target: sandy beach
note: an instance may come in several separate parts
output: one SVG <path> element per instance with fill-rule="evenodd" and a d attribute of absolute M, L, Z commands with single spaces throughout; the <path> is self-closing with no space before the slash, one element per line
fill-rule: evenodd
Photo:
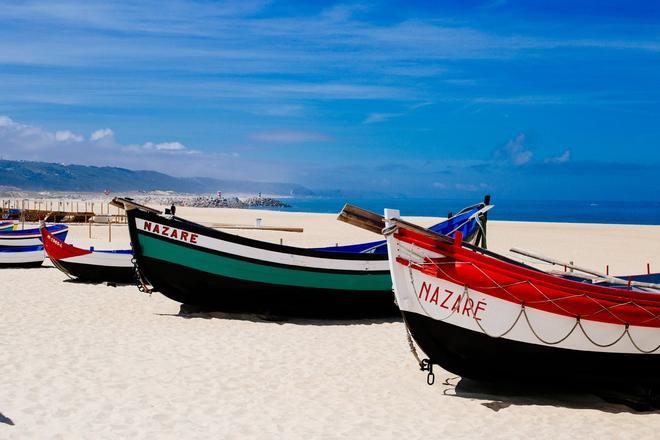
<path fill-rule="evenodd" d="M 0 438 L 396 438 L 658 438 L 660 412 L 638 413 L 623 405 L 610 403 L 595 395 L 568 391 L 526 392 L 522 390 L 493 390 L 436 368 L 436 385 L 428 386 L 409 351 L 402 322 L 398 319 L 370 321 L 316 321 L 297 319 L 281 322 L 263 321 L 258 316 L 213 314 L 179 315 L 179 304 L 157 294 L 142 294 L 133 286 L 114 286 L 74 283 L 48 263 L 38 269 L 1 269 L 0 331 L 2 359 L 0 370 Z M 613 274 L 645 273 L 647 262 L 653 271 L 660 271 L 660 226 L 489 222 L 489 248 L 504 253 L 515 246 L 604 271 L 607 264 Z M 225 209 L 180 208 L 176 214 L 199 222 L 253 224 L 258 216 L 266 226 L 304 227 L 304 233 L 265 231 L 232 231 L 241 235 L 298 246 L 338 245 L 376 239 L 375 235 L 337 221 L 335 215 Z M 87 226 L 72 226 L 68 242 L 78 245 L 112 248 L 128 246 L 127 228 L 121 224 L 112 226 L 112 243 L 108 243 L 108 226 L 93 226 L 91 239 Z M 436 218 L 409 218 L 423 226 L 438 222 Z"/>

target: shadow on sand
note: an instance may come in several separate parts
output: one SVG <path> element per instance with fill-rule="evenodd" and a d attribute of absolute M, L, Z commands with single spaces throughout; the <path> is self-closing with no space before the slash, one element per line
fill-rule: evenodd
<path fill-rule="evenodd" d="M 14 426 L 14 422 L 11 419 L 0 412 L 0 423 L 3 423 L 9 425 Z"/>
<path fill-rule="evenodd" d="M 660 414 L 660 406 L 657 397 L 653 397 L 639 394 L 634 395 L 617 390 L 577 390 L 573 388 L 557 386 L 502 384 L 498 384 L 475 381 L 458 377 L 448 377 L 441 385 L 445 396 L 482 400 L 482 405 L 496 412 L 512 406 L 550 406 L 574 409 L 591 409 L 609 413 L 654 414 Z"/>
<path fill-rule="evenodd" d="M 442 393 L 446 396 L 480 400 L 482 405 L 496 412 L 514 406 L 541 405 L 577 409 L 591 409 L 611 413 L 660 414 L 660 396 L 641 393 L 633 394 L 628 391 L 600 389 L 596 391 L 577 389 L 568 385 L 510 384 L 502 384 L 476 381 L 455 376 L 447 379 L 439 385 L 443 387 Z M 237 320 L 263 323 L 307 325 L 320 326 L 351 325 L 369 325 L 387 323 L 402 322 L 401 316 L 394 316 L 363 318 L 346 317 L 327 319 L 269 313 L 246 313 L 210 311 L 183 304 L 178 314 L 158 314 L 185 319 L 212 319 Z"/>
<path fill-rule="evenodd" d="M 77 284 L 90 285 L 104 285 L 110 287 L 131 286 L 135 283 L 121 283 L 106 281 L 97 281 L 83 280 L 76 278 L 67 278 L 62 281 L 65 283 Z"/>
<path fill-rule="evenodd" d="M 177 317 L 185 319 L 213 319 L 236 320 L 255 322 L 265 322 L 277 324 L 313 325 L 318 326 L 349 325 L 362 324 L 366 325 L 387 323 L 402 322 L 401 315 L 385 316 L 375 316 L 362 318 L 353 316 L 343 316 L 334 314 L 327 317 L 311 316 L 307 316 L 299 314 L 283 314 L 266 311 L 259 313 L 231 312 L 210 311 L 198 307 L 182 304 L 178 314 L 160 314 L 158 315 Z"/>

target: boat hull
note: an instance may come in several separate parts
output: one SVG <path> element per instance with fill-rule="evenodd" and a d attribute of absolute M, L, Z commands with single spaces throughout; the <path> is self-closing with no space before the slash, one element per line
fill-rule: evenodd
<path fill-rule="evenodd" d="M 458 240 L 451 243 L 442 237 L 436 238 L 401 226 L 388 236 L 388 250 L 396 298 L 413 338 L 432 363 L 461 376 L 476 380 L 511 383 L 562 384 L 633 391 L 644 390 L 660 391 L 660 298 L 657 293 L 635 291 L 592 285 L 556 277 L 481 249 L 465 245 Z"/>
<path fill-rule="evenodd" d="M 81 281 L 92 282 L 106 282 L 126 284 L 135 282 L 135 270 L 133 266 L 109 266 L 94 264 L 79 263 L 65 260 L 59 260 L 51 259 L 51 262 L 59 269 L 70 277 L 75 278 Z"/>
<path fill-rule="evenodd" d="M 249 312 L 318 317 L 365 317 L 388 316 L 396 314 L 386 256 L 370 254 L 347 254 L 311 250 L 279 245 L 253 240 L 214 230 L 189 222 L 134 209 L 127 211 L 132 244 L 138 266 L 142 275 L 155 290 L 176 301 L 208 309 L 235 312 Z M 163 235 L 162 231 L 176 232 L 176 238 Z"/>
<path fill-rule="evenodd" d="M 616 387 L 640 387 L 657 389 L 660 393 L 660 356 L 634 354 L 572 350 L 515 341 L 504 338 L 493 338 L 482 333 L 449 324 L 413 312 L 403 312 L 413 338 L 432 362 L 453 373 L 469 379 L 491 382 L 565 384 L 586 388 L 599 386 Z"/>
<path fill-rule="evenodd" d="M 286 285 L 248 281 L 194 269 L 178 264 L 142 256 L 138 263 L 143 275 L 156 290 L 172 300 L 185 304 L 194 305 L 205 309 L 236 313 L 244 312 L 257 313 L 269 313 L 285 315 L 300 315 L 312 317 L 370 317 L 391 316 L 397 314 L 392 292 L 388 291 L 367 292 L 317 288 L 309 288 Z"/>
<path fill-rule="evenodd" d="M 42 246 L 34 246 L 30 247 L 5 249 L 0 252 L 0 267 L 5 268 L 32 268 L 41 266 L 45 258 L 45 254 Z"/>
<path fill-rule="evenodd" d="M 100 282 L 129 283 L 135 281 L 135 272 L 132 260 L 132 252 L 128 250 L 113 250 L 107 251 L 79 248 L 65 242 L 50 232 L 43 226 L 40 231 L 42 235 L 43 246 L 51 261 L 55 266 L 70 277 L 89 282 Z"/>
<path fill-rule="evenodd" d="M 39 228 L 33 228 L 35 229 L 19 230 L 0 231 L 0 248 L 25 247 L 42 245 L 42 240 L 41 233 Z M 68 227 L 64 225 L 52 225 L 47 227 L 54 237 L 64 241 L 68 233 Z"/>

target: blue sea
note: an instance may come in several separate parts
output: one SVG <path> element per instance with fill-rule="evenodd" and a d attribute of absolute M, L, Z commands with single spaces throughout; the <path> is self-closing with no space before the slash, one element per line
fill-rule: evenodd
<path fill-rule="evenodd" d="M 630 224 L 660 225 L 660 202 L 614 201 L 546 201 L 493 199 L 492 203 L 496 206 L 489 212 L 489 219 L 496 220 L 585 223 Z M 382 214 L 384 207 L 399 209 L 403 215 L 445 217 L 450 211 L 456 213 L 462 208 L 480 201 L 479 199 L 394 198 L 320 198 L 310 197 L 282 199 L 292 207 L 277 210 L 325 213 L 338 213 L 346 202 Z"/>

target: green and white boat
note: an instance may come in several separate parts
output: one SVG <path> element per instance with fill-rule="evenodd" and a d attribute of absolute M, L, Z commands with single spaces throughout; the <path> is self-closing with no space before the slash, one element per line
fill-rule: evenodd
<path fill-rule="evenodd" d="M 266 312 L 324 317 L 335 316 L 358 317 L 393 315 L 398 312 L 392 294 L 392 284 L 384 241 L 351 246 L 311 249 L 276 244 L 247 238 L 214 229 L 174 216 L 169 209 L 164 213 L 136 203 L 130 199 L 116 198 L 112 203 L 126 210 L 135 261 L 145 285 L 180 303 L 216 310 L 235 312 Z M 442 230 L 449 234 L 460 229 L 468 238 L 477 234 L 488 205 L 481 203 L 465 210 L 441 224 Z"/>

